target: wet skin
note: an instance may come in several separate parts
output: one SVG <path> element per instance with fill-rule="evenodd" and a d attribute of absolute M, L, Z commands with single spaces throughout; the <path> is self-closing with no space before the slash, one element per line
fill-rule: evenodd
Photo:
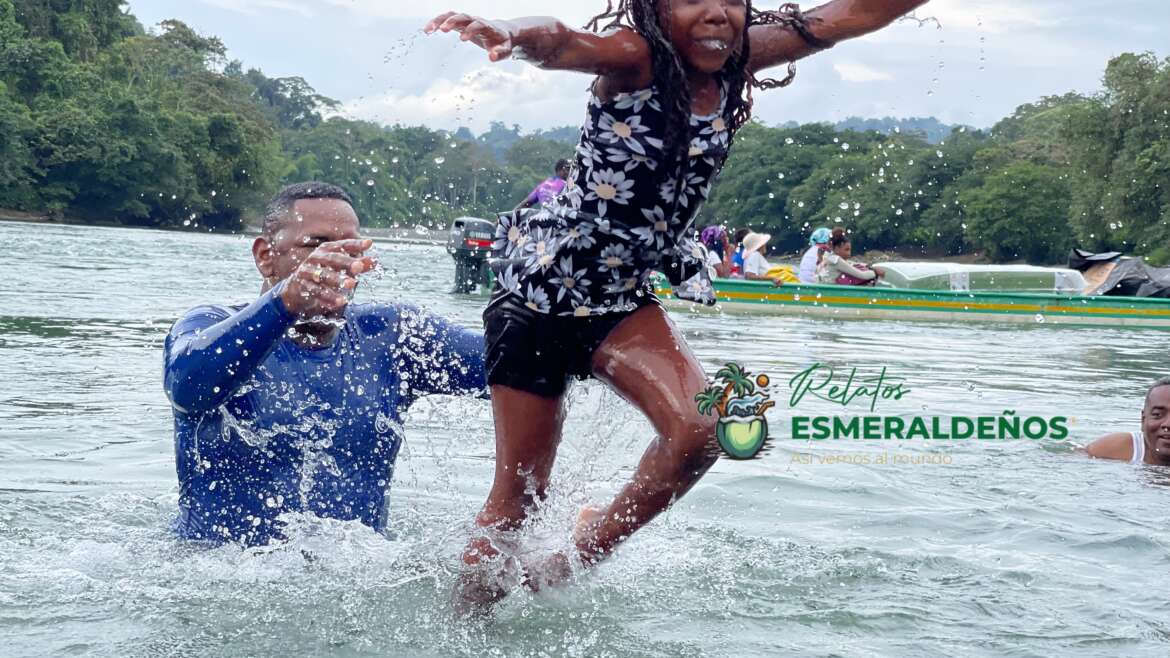
<path fill-rule="evenodd" d="M 1144 463 L 1154 465 L 1170 465 L 1170 386 L 1158 386 L 1149 393 L 1145 402 L 1141 416 L 1141 422 L 1145 445 Z M 1132 440 L 1128 432 L 1116 432 L 1099 438 L 1087 447 L 1088 455 L 1098 458 L 1128 461 L 1132 459 L 1134 453 Z"/>
<path fill-rule="evenodd" d="M 706 386 L 706 375 L 679 331 L 659 306 L 649 306 L 632 313 L 610 334 L 593 356 L 593 374 L 625 397 L 648 417 L 658 434 L 646 450 L 633 477 L 608 506 L 583 510 L 574 535 L 577 556 L 557 556 L 523 577 L 534 588 L 567 578 L 569 562 L 576 558 L 589 566 L 609 555 L 618 544 L 665 509 L 693 486 L 717 459 L 713 418 L 699 416 L 693 397 Z M 465 564 L 481 567 L 467 571 L 462 583 L 461 600 L 465 610 L 482 610 L 506 593 L 483 573 L 501 552 L 487 535 L 521 529 L 534 503 L 545 497 L 564 419 L 564 399 L 547 399 L 503 386 L 491 387 L 496 429 L 496 475 L 488 500 L 475 522 L 489 533 L 472 538 L 463 556 Z M 456 12 L 445 12 L 426 24 L 425 32 L 458 32 L 461 39 L 484 49 L 492 62 L 518 55 L 542 68 L 583 72 L 597 76 L 592 90 L 604 103 L 623 93 L 644 89 L 654 82 L 649 43 L 632 29 L 620 28 L 600 34 L 573 29 L 551 18 L 491 20 Z M 788 63 L 818 51 L 793 29 L 783 25 L 746 26 L 748 13 L 742 0 L 659 0 L 659 19 L 687 70 L 694 113 L 713 113 L 720 101 L 715 75 L 749 38 L 752 46 L 749 73 Z M 808 13 L 816 38 L 835 42 L 876 31 L 927 0 L 835 0 Z"/>
<path fill-rule="evenodd" d="M 301 319 L 294 327 L 294 340 L 305 346 L 329 344 L 338 331 L 335 321 L 342 316 L 349 301 L 349 294 L 357 285 L 356 277 L 375 268 L 377 264 L 373 258 L 362 256 L 374 243 L 360 238 L 358 218 L 349 203 L 336 199 L 303 199 L 297 201 L 286 217 L 279 222 L 274 233 L 260 236 L 253 242 L 253 254 L 257 269 L 264 278 L 262 293 L 284 281 L 281 299 L 287 309 Z"/>

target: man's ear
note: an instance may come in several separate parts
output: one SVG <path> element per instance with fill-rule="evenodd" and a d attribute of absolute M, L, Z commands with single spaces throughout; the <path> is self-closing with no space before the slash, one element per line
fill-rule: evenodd
<path fill-rule="evenodd" d="M 266 281 L 271 281 L 275 276 L 275 255 L 272 245 L 266 237 L 262 236 L 255 239 L 252 246 L 252 252 L 257 269 Z"/>

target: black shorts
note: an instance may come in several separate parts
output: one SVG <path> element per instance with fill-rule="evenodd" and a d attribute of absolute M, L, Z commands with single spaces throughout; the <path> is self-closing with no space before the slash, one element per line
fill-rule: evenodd
<path fill-rule="evenodd" d="M 586 317 L 561 316 L 539 313 L 526 307 L 522 298 L 497 289 L 483 315 L 485 330 L 487 381 L 489 385 L 502 385 L 551 399 L 559 398 L 566 390 L 571 377 L 588 380 L 592 375 L 592 356 L 609 334 L 625 319 L 644 306 L 660 303 L 652 293 L 640 297 L 637 309 Z"/>

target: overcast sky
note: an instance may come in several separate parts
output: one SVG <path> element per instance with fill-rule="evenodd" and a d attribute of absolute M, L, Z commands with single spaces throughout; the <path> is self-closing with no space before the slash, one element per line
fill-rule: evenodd
<path fill-rule="evenodd" d="M 479 133 L 493 120 L 519 124 L 526 130 L 580 124 L 588 78 L 578 74 L 544 72 L 519 62 L 489 63 L 484 53 L 450 35 L 422 36 L 421 27 L 430 17 L 450 8 L 500 18 L 553 13 L 577 26 L 604 8 L 605 0 L 569 0 L 561 9 L 546 0 L 466 0 L 452 4 L 427 0 L 129 0 L 130 9 L 148 28 L 167 18 L 179 18 L 202 33 L 222 38 L 233 57 L 274 77 L 301 75 L 321 93 L 343 101 L 346 115 L 383 122 L 451 129 L 466 125 Z M 850 116 L 934 116 L 946 122 L 988 127 L 1020 105 L 1046 95 L 1097 91 L 1104 65 L 1110 57 L 1126 51 L 1153 51 L 1170 57 L 1170 1 L 1160 0 L 934 0 L 917 14 L 937 18 L 942 27 L 902 22 L 868 38 L 846 43 L 801 63 L 797 82 L 789 89 L 757 94 L 756 116 L 767 123 L 833 121 Z"/>

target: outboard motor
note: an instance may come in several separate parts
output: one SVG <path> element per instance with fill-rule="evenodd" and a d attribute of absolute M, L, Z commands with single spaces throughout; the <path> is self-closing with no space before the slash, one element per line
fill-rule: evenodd
<path fill-rule="evenodd" d="M 456 265 L 455 284 L 453 292 L 464 294 L 473 292 L 478 284 L 486 290 L 491 284 L 491 272 L 487 262 L 494 238 L 495 224 L 490 221 L 476 218 L 462 217 L 454 220 L 449 233 L 447 244 L 447 252 L 455 259 Z"/>

